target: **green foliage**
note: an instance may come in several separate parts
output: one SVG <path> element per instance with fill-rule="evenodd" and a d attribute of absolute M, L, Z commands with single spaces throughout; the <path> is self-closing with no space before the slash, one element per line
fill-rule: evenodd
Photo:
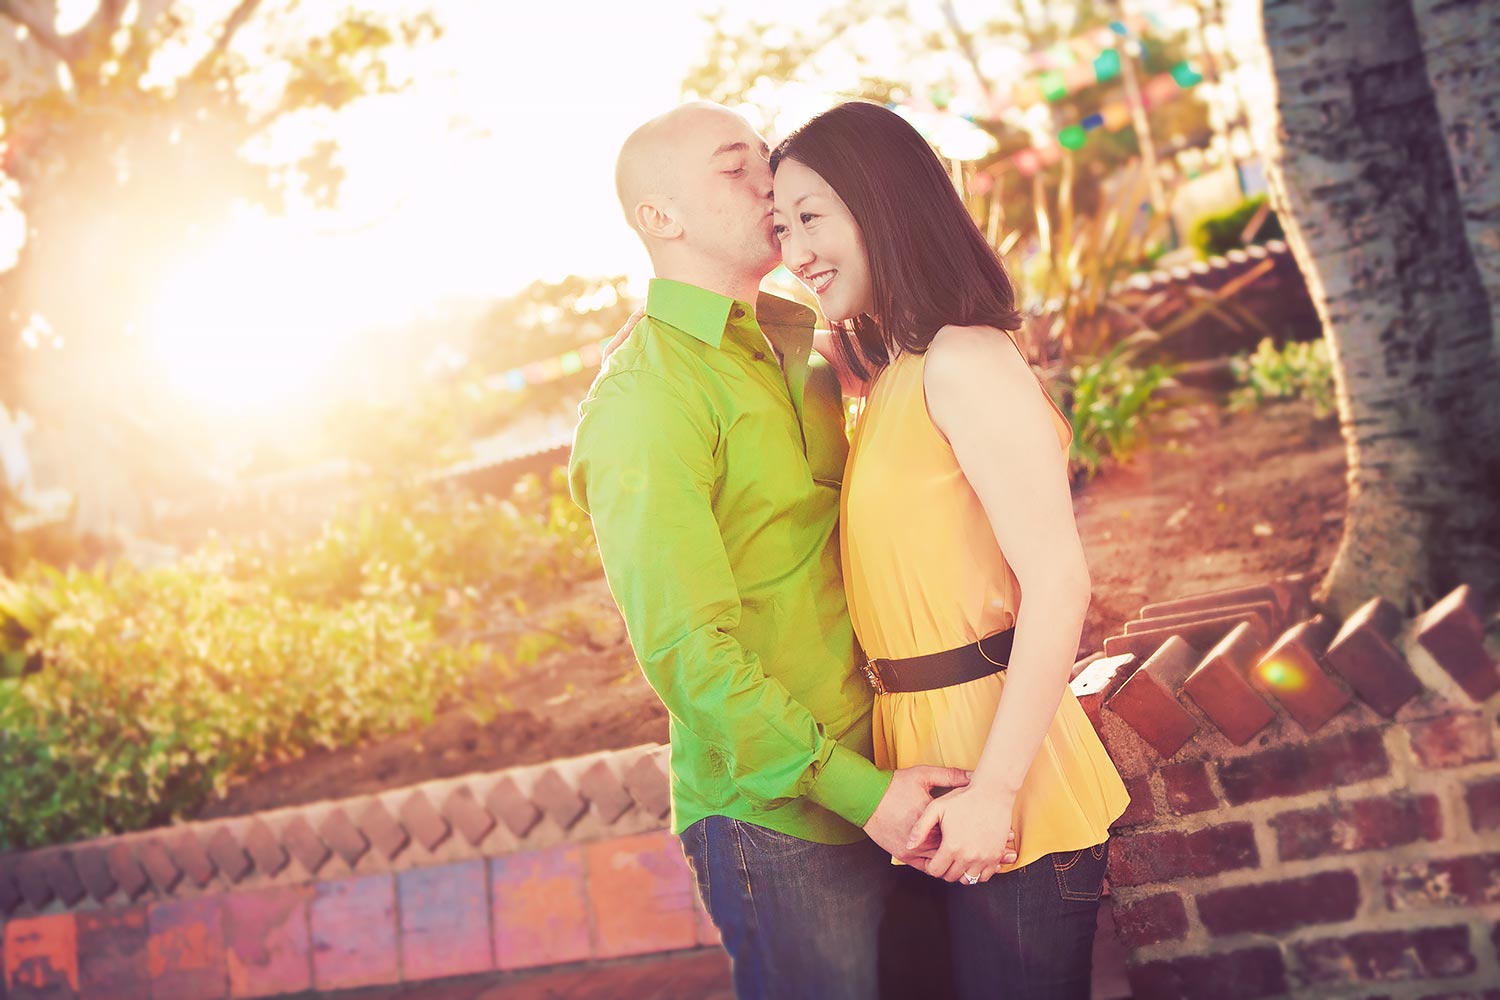
<path fill-rule="evenodd" d="M 1094 477 L 1106 461 L 1127 462 L 1144 441 L 1148 417 L 1164 405 L 1159 393 L 1162 389 L 1176 386 L 1173 367 L 1159 362 L 1138 364 L 1138 354 L 1157 339 L 1148 332 L 1140 332 L 1122 340 L 1100 357 L 1070 367 L 1063 381 L 1072 396 L 1070 419 L 1074 435 L 1069 464 L 1086 479 Z"/>
<path fill-rule="evenodd" d="M 594 646 L 592 622 L 576 610 L 532 610 L 562 601 L 571 586 L 601 574 L 590 525 L 554 480 L 547 488 L 533 477 L 506 500 L 427 489 L 355 504 L 310 541 L 209 547 L 171 568 L 63 572 L 34 563 L 15 581 L 0 579 L 0 639 L 42 669 L 0 671 L 0 850 L 146 827 L 193 815 L 212 794 L 270 764 L 298 757 L 316 747 L 344 747 L 425 724 L 439 711 L 462 705 L 482 717 L 491 709 L 465 696 L 474 673 L 488 662 L 530 659 L 562 646 Z"/>
<path fill-rule="evenodd" d="M 1232 370 L 1240 387 L 1231 393 L 1230 409 L 1242 410 L 1260 407 L 1274 400 L 1307 399 L 1312 403 L 1316 416 L 1320 419 L 1331 415 L 1335 410 L 1333 362 L 1326 338 L 1310 341 L 1288 341 L 1279 351 L 1271 338 L 1261 339 L 1255 352 L 1231 359 Z"/>
<path fill-rule="evenodd" d="M 1266 203 L 1266 195 L 1260 194 L 1242 200 L 1239 204 L 1219 212 L 1207 214 L 1196 221 L 1191 228 L 1189 240 L 1203 258 L 1219 255 L 1243 246 L 1242 233 Z M 1282 238 L 1284 233 L 1276 215 L 1268 210 L 1254 237 L 1255 243 Z"/>

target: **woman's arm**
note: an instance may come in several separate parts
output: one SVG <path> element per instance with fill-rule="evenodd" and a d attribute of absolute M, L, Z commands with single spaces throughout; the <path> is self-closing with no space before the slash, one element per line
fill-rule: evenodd
<path fill-rule="evenodd" d="M 1069 678 L 1090 597 L 1090 577 L 1074 518 L 1064 449 L 1060 446 L 1051 406 L 1030 367 L 1005 333 L 987 328 L 946 327 L 934 339 L 925 364 L 924 389 L 932 421 L 949 442 L 968 481 L 979 498 L 1002 551 L 1018 578 L 1022 595 L 1011 657 L 999 706 L 969 788 L 936 800 L 913 834 L 925 833 L 931 819 L 943 822 L 943 845 L 931 868 L 941 878 L 946 860 L 950 882 L 966 872 L 992 873 L 1004 846 L 1016 795 L 1054 719 Z"/>

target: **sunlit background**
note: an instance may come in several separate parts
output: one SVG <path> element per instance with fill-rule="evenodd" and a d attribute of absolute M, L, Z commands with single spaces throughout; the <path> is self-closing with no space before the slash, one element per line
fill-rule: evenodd
<path fill-rule="evenodd" d="M 644 292 L 649 263 L 614 203 L 611 167 L 620 142 L 638 123 L 690 96 L 722 96 L 774 139 L 832 102 L 859 95 L 885 101 L 913 122 L 947 161 L 992 241 L 1019 254 L 1035 247 L 1033 199 L 1057 185 L 1061 161 L 1086 144 L 1117 144 L 1077 170 L 1086 191 L 1101 191 L 1134 146 L 1133 102 L 1151 108 L 1155 173 L 1143 193 L 1167 208 L 1161 185 L 1202 173 L 1210 201 L 1258 188 L 1248 137 L 1233 108 L 1246 97 L 1214 59 L 1228 29 L 1202 4 L 1162 0 L 1102 10 L 1021 0 L 1000 7 L 975 0 L 910 3 L 765 0 L 743 15 L 702 0 L 668 0 L 648 6 L 369 0 L 347 15 L 321 4 L 254 4 L 199 91 L 196 70 L 241 3 L 126 4 L 121 27 L 148 25 L 164 10 L 175 19 L 140 64 L 138 88 L 125 85 L 124 55 L 95 83 L 73 80 L 32 31 L 1 19 L 0 261 L 7 326 L 17 342 L 0 430 L 8 486 L 42 522 L 69 506 L 79 527 L 104 534 L 172 539 L 171 518 L 233 503 L 255 484 L 322 479 L 398 459 L 439 468 L 486 462 L 565 440 L 574 402 L 597 362 L 597 348 Z M 95 0 L 59 0 L 54 29 L 60 37 L 87 27 L 101 8 Z M 120 136 L 46 103 L 83 96 L 101 122 L 116 114 Z M 1067 111 L 1065 100 L 1096 90 L 1093 114 Z"/>

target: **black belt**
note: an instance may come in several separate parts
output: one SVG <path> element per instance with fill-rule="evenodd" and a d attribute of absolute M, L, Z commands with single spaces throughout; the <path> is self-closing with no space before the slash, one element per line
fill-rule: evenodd
<path fill-rule="evenodd" d="M 870 659 L 861 669 L 877 693 L 912 692 L 935 689 L 960 684 L 1005 670 L 1011 655 L 1014 636 L 1014 627 L 963 647 L 904 659 Z"/>

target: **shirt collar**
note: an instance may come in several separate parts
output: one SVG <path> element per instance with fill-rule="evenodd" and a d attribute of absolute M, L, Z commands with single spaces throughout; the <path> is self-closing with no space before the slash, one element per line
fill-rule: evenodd
<path fill-rule="evenodd" d="M 748 304 L 693 285 L 668 279 L 652 278 L 648 288 L 646 315 L 679 329 L 713 348 L 720 347 L 733 310 L 737 305 L 744 309 L 746 318 L 759 324 L 775 342 L 778 338 L 771 328 L 804 328 L 810 332 L 815 322 L 815 313 L 799 303 L 764 293 L 759 294 L 752 312 Z"/>

